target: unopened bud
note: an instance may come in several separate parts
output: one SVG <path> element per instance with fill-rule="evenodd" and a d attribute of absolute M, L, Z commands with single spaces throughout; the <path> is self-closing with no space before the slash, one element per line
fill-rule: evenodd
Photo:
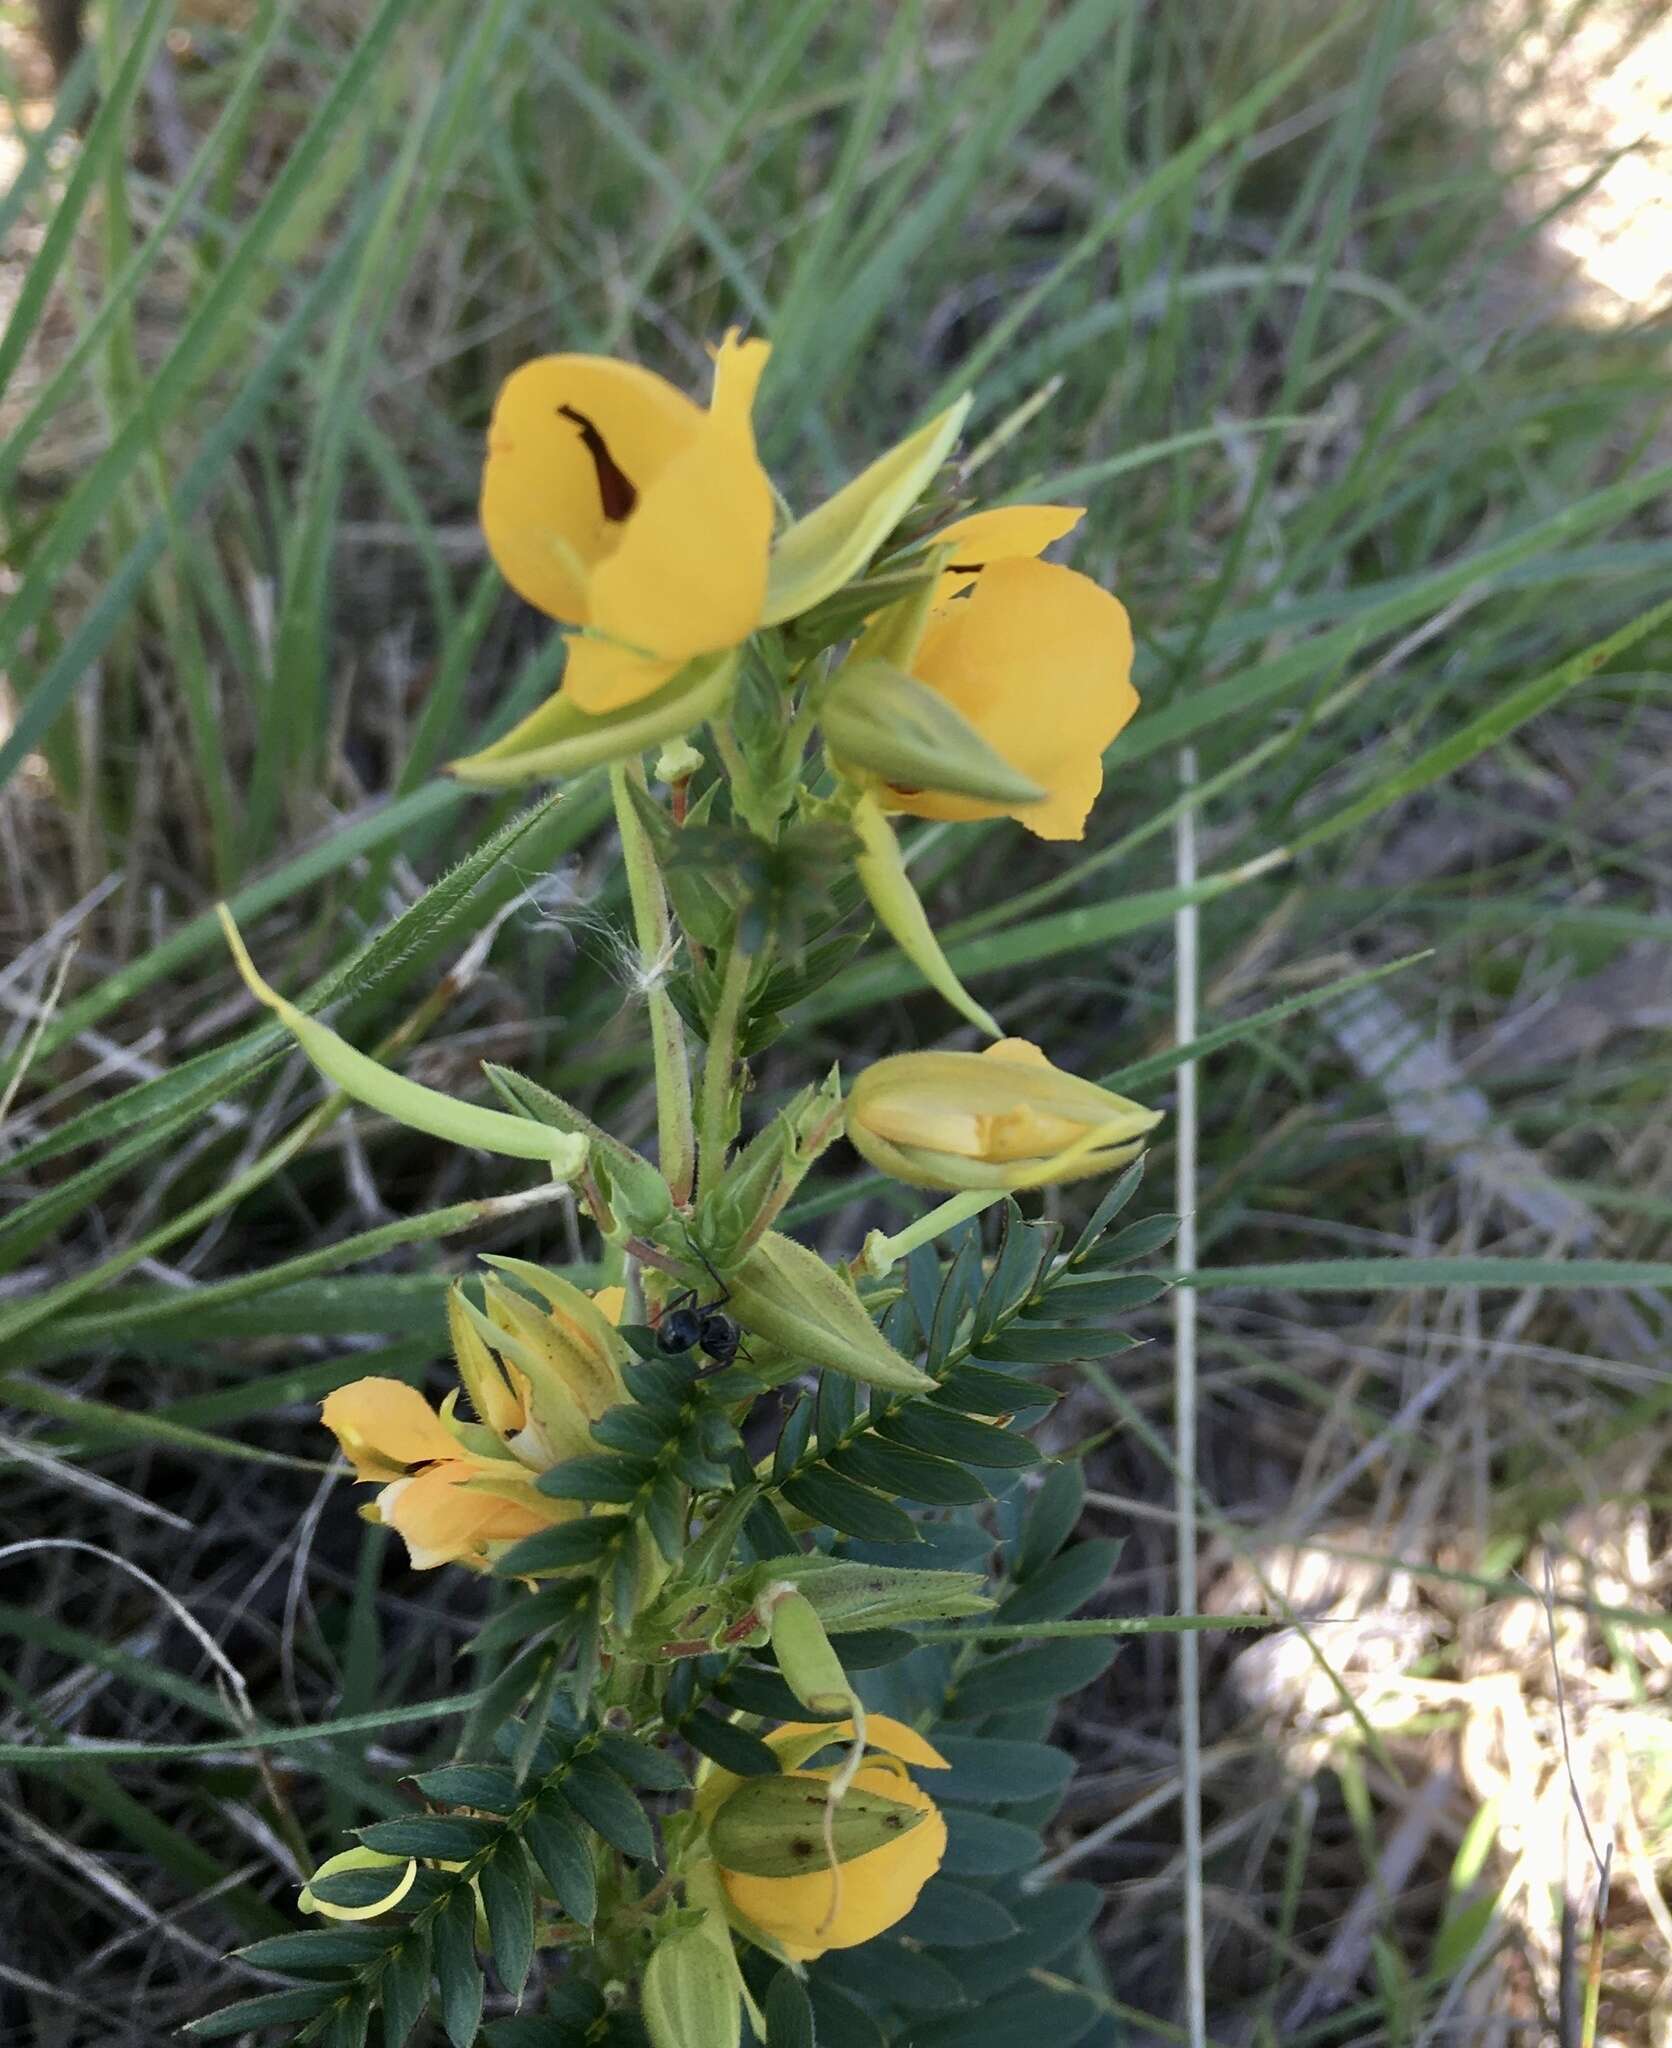
<path fill-rule="evenodd" d="M 675 1932 L 657 1944 L 646 1968 L 641 1995 L 642 2014 L 654 2048 L 736 2048 L 741 2039 L 741 2003 L 734 1969 L 729 1971 L 715 1942 L 697 1926 Z"/>
<path fill-rule="evenodd" d="M 730 1277 L 731 1306 L 744 1327 L 792 1355 L 894 1392 L 932 1391 L 935 1382 L 895 1351 L 879 1333 L 855 1291 L 812 1250 L 778 1233 L 769 1232 Z"/>
<path fill-rule="evenodd" d="M 770 1607 L 769 1623 L 772 1646 L 780 1672 L 800 1702 L 816 1718 L 832 1718 L 861 1712 L 846 1674 L 812 1603 L 785 1581 L 768 1589 L 761 1602 Z"/>

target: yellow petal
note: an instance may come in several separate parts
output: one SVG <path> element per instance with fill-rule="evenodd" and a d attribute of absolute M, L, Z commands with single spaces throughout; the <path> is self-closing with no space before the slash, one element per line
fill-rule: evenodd
<path fill-rule="evenodd" d="M 717 352 L 714 404 L 684 448 L 644 487 L 613 551 L 591 574 L 588 590 L 591 623 L 605 636 L 658 658 L 635 669 L 613 661 L 605 672 L 592 663 L 564 682 L 582 709 L 594 714 L 613 709 L 658 689 L 685 659 L 740 643 L 762 622 L 775 501 L 756 451 L 749 407 L 769 350 L 764 342 L 739 340 L 733 332 Z"/>
<path fill-rule="evenodd" d="M 655 695 L 687 666 L 684 656 L 664 658 L 622 643 L 590 634 L 566 635 L 567 654 L 562 679 L 563 696 L 578 710 L 590 717 L 600 717 L 636 704 Z"/>
<path fill-rule="evenodd" d="M 490 426 L 480 514 L 490 553 L 514 590 L 548 615 L 577 625 L 589 622 L 587 587 L 593 569 L 615 552 L 638 503 L 702 426 L 701 410 L 665 380 L 639 366 L 596 356 L 564 354 L 539 358 L 520 367 L 502 386 Z"/>
<path fill-rule="evenodd" d="M 398 1380 L 370 1376 L 333 1391 L 322 1403 L 322 1422 L 333 1432 L 360 1479 L 386 1480 L 404 1477 L 414 1466 L 457 1456 L 457 1443 L 428 1402 L 416 1389 Z"/>
<path fill-rule="evenodd" d="M 622 1286 L 613 1286 L 596 1290 L 592 1297 L 594 1305 L 613 1327 L 618 1327 L 626 1304 L 626 1289 Z"/>
<path fill-rule="evenodd" d="M 930 1796 L 910 1780 L 883 1766 L 866 1766 L 855 1776 L 855 1785 L 926 1812 L 926 1821 L 901 1838 L 840 1865 L 836 1874 L 826 1868 L 787 1878 L 763 1878 L 721 1869 L 721 1882 L 731 1905 L 753 1925 L 777 1941 L 794 1960 L 809 1960 L 829 1950 L 860 1946 L 910 1913 L 923 1887 L 943 1862 L 947 1843 L 946 1825 Z M 806 1775 L 827 1781 L 831 1773 L 815 1772 Z"/>
<path fill-rule="evenodd" d="M 954 522 L 932 535 L 924 546 L 949 546 L 954 549 L 946 571 L 936 585 L 935 601 L 939 604 L 969 586 L 988 565 L 1007 558 L 1040 556 L 1046 548 L 1071 531 L 1084 516 L 1084 508 L 1052 505 L 1015 505 L 981 511 Z"/>
<path fill-rule="evenodd" d="M 918 679 L 947 698 L 1003 759 L 1049 793 L 1044 800 L 1008 811 L 1043 839 L 1078 839 L 1102 782 L 1101 754 L 1134 713 L 1138 700 L 1130 680 L 1133 639 L 1124 606 L 1088 578 L 1050 563 L 1007 558 L 984 570 L 968 595 L 949 605 L 930 622 L 913 666 Z M 924 817 L 960 820 L 1007 814 L 1002 806 L 939 793 L 893 789 L 886 794 L 890 807 Z"/>
<path fill-rule="evenodd" d="M 866 1130 L 892 1144 L 942 1152 L 972 1159 L 983 1156 L 983 1132 L 992 1119 L 979 1116 L 971 1108 L 935 1095 L 889 1091 L 867 1106 L 864 1121 Z"/>
<path fill-rule="evenodd" d="M 428 1570 L 450 1562 L 484 1562 L 489 1544 L 512 1542 L 551 1525 L 559 1516 L 556 1503 L 547 1504 L 530 1490 L 526 1503 L 470 1485 L 486 1471 L 485 1461 L 456 1458 L 385 1486 L 377 1500 L 382 1520 L 400 1533 L 406 1543 L 414 1570 Z"/>

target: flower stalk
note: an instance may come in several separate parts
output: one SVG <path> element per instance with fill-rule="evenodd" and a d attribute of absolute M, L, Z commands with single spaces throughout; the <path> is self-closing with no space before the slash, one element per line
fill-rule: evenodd
<path fill-rule="evenodd" d="M 1005 1190 L 973 1189 L 953 1195 L 898 1233 L 890 1235 L 875 1229 L 867 1236 L 857 1265 L 868 1277 L 880 1279 L 914 1251 L 978 1215 L 1005 1198 Z"/>
<path fill-rule="evenodd" d="M 663 1175 L 676 1202 L 689 1201 L 694 1181 L 695 1149 L 689 1064 L 683 1025 L 664 984 L 675 944 L 665 890 L 650 844 L 634 808 L 630 783 L 644 788 L 642 763 L 615 763 L 610 770 L 612 796 L 622 847 L 639 951 L 641 977 L 650 1018 L 658 1119 L 658 1138 Z"/>

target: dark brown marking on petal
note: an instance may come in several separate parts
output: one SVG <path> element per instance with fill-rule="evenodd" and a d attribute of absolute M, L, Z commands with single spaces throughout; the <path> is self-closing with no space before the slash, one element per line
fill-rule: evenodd
<path fill-rule="evenodd" d="M 789 1844 L 790 1853 L 795 1857 L 803 1860 L 812 1857 L 815 1852 L 815 1846 L 812 1841 L 805 1838 L 793 1838 Z"/>
<path fill-rule="evenodd" d="M 984 568 L 986 563 L 959 563 L 953 562 L 947 564 L 944 573 L 978 575 Z"/>
<path fill-rule="evenodd" d="M 555 410 L 579 428 L 582 441 L 593 460 L 597 475 L 604 518 L 613 522 L 623 522 L 635 508 L 638 494 L 635 487 L 615 462 L 602 436 L 590 418 L 567 405 L 561 405 Z"/>

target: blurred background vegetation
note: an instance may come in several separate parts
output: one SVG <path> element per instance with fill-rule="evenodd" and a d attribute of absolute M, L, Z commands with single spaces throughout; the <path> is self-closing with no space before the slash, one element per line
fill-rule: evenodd
<path fill-rule="evenodd" d="M 411 1575 L 328 1472 L 314 1402 L 367 1369 L 421 1379 L 436 1353 L 436 1277 L 487 1249 L 580 1256 L 561 1208 L 472 1209 L 517 1184 L 498 1167 L 347 1114 L 250 1014 L 208 912 L 228 892 L 265 967 L 291 992 L 348 963 L 340 1025 L 434 1084 L 470 1090 L 484 1056 L 530 1071 L 635 1140 L 654 1125 L 602 795 L 579 783 L 489 873 L 366 944 L 515 813 L 448 784 L 440 766 L 550 690 L 557 649 L 488 565 L 473 515 L 483 426 L 499 379 L 546 348 L 628 352 L 699 390 L 709 341 L 736 320 L 773 339 L 762 446 L 789 501 L 804 506 L 933 406 L 977 386 L 973 493 L 1087 503 L 1069 557 L 1131 606 L 1144 694 L 1083 847 L 1038 847 L 1007 827 L 921 832 L 913 862 L 965 978 L 1006 1023 L 1089 1075 L 1153 1058 L 1151 1098 L 1169 1104 L 1176 914 L 1200 904 L 1206 1058 L 1200 1176 L 1203 1603 L 1329 1619 L 1204 1655 L 1204 1747 L 1181 1757 L 1175 1650 L 1146 1639 L 1062 1717 L 1082 1770 L 1054 1830 L 1053 1865 L 1104 1889 L 1096 1937 L 1052 1967 L 1098 1990 L 1116 2042 L 1182 2039 L 1180 1784 L 1204 1799 L 1209 2032 L 1222 2043 L 1575 2041 L 1586 1957 L 1604 1955 L 1601 2040 L 1664 2043 L 1672 1953 L 1667 1505 L 1672 835 L 1666 292 L 1672 278 L 1666 11 L 1616 0 L 951 0 L 748 8 L 718 0 L 106 0 L 56 87 L 29 8 L 0 3 L 0 1196 L 2 1742 L 208 1743 L 208 1753 L 12 1771 L 0 1826 L 0 2039 L 149 2042 L 246 1987 L 224 1946 L 288 1920 L 295 1880 L 349 1823 L 399 1806 L 391 1785 L 431 1733 L 399 1710 L 453 1691 L 480 1587 Z M 1089 1527 L 1127 1542 L 1096 1612 L 1165 1613 L 1173 1604 L 1170 1309 L 1134 1322 L 1151 1343 L 1068 1390 L 1050 1446 L 1085 1457 Z M 959 1034 L 889 950 L 872 946 L 812 997 L 760 1084 Z M 229 1741 L 247 1711 L 266 1722 L 389 1716 L 256 1769 Z M 836 1246 L 893 1212 L 839 1175 L 801 1220 Z M 1180 888 L 1173 832 L 1190 747 L 1202 884 Z M 1581 1812 L 1615 1854 L 1606 1931 L 1593 1935 L 1596 1870 Z M 1164 1127 L 1147 1199 L 1164 1206 L 1174 1158 Z"/>

